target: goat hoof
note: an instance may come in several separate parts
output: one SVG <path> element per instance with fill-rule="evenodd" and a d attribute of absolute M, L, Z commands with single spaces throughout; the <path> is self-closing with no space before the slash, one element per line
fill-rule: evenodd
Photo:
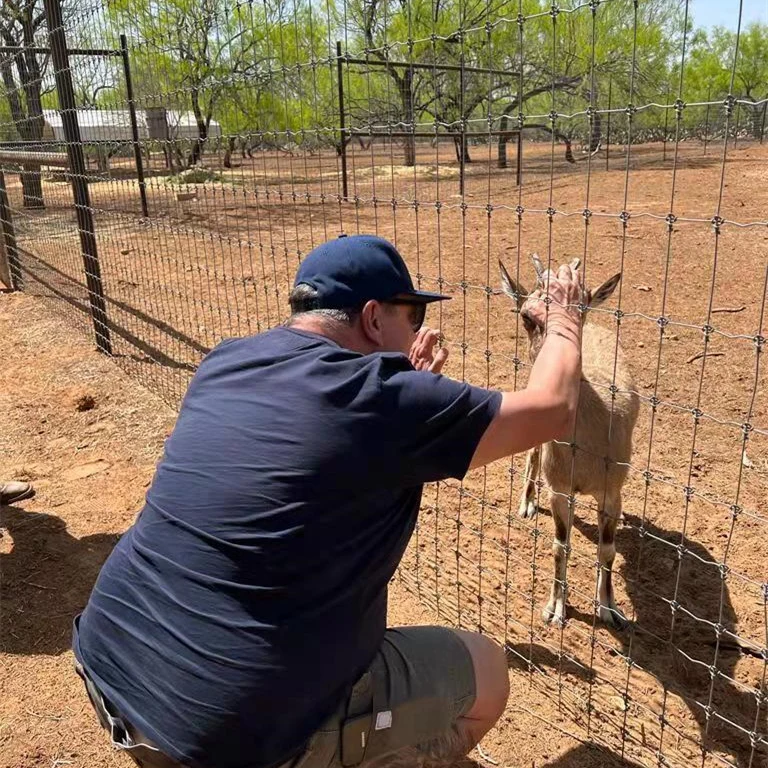
<path fill-rule="evenodd" d="M 537 509 L 534 499 L 522 499 L 519 509 L 519 517 L 523 519 L 530 519 L 534 517 Z"/>
<path fill-rule="evenodd" d="M 600 606 L 599 612 L 599 616 L 602 622 L 618 631 L 623 631 L 627 629 L 629 625 L 629 621 L 615 604 L 611 607 L 605 606 Z"/>
<path fill-rule="evenodd" d="M 565 610 L 564 601 L 558 600 L 554 601 L 550 601 L 545 607 L 542 612 L 542 617 L 545 623 L 549 624 L 556 627 L 562 627 L 565 623 Z"/>

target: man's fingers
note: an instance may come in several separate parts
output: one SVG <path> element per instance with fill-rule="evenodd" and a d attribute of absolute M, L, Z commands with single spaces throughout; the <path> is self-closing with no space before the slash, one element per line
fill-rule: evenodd
<path fill-rule="evenodd" d="M 420 331 L 420 337 L 417 337 L 417 349 L 419 356 L 430 358 L 433 350 L 438 340 L 438 332 L 432 329 L 427 328 Z"/>
<path fill-rule="evenodd" d="M 441 347 L 435 355 L 434 359 L 429 367 L 429 370 L 434 373 L 440 373 L 448 357 L 449 353 L 447 347 Z"/>

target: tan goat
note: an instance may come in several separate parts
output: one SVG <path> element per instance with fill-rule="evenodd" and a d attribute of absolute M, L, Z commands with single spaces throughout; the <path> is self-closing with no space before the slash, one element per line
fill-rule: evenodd
<path fill-rule="evenodd" d="M 569 444 L 550 442 L 528 451 L 524 483 L 519 512 L 522 518 L 530 518 L 535 512 L 536 480 L 540 472 L 550 491 L 552 516 L 555 524 L 555 537 L 553 545 L 555 572 L 550 599 L 543 611 L 544 621 L 561 624 L 565 620 L 567 551 L 573 511 L 568 499 L 574 493 L 590 495 L 597 501 L 599 537 L 598 556 L 600 567 L 598 590 L 600 620 L 618 629 L 626 628 L 627 620 L 616 604 L 612 582 L 612 567 L 615 556 L 614 534 L 622 513 L 621 490 L 627 476 L 632 447 L 632 436 L 639 410 L 639 399 L 621 348 L 615 361 L 616 335 L 608 329 L 589 323 L 583 327 L 582 356 L 582 375 L 574 441 L 577 448 L 575 455 Z M 532 363 L 536 358 L 544 341 L 544 329 L 525 311 L 528 292 L 512 279 L 503 264 L 499 262 L 503 289 L 516 303 L 529 339 L 529 355 Z M 620 272 L 594 290 L 586 289 L 584 300 L 587 307 L 594 307 L 603 302 L 613 293 L 621 277 Z M 547 276 L 538 256 L 533 255 L 538 288 L 544 288 Z"/>

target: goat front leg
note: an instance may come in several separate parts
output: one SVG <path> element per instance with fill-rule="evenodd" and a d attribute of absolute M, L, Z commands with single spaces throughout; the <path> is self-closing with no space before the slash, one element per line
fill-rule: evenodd
<path fill-rule="evenodd" d="M 599 538 L 598 549 L 598 559 L 600 568 L 598 582 L 599 617 L 603 622 L 617 630 L 623 630 L 627 628 L 628 622 L 624 614 L 618 607 L 615 600 L 612 579 L 612 568 L 616 552 L 615 543 L 615 533 L 619 522 L 622 518 L 622 507 L 620 492 L 606 496 L 604 508 L 598 511 Z"/>
<path fill-rule="evenodd" d="M 566 575 L 567 571 L 567 549 L 572 519 L 567 497 L 553 492 L 551 496 L 551 507 L 555 528 L 555 536 L 553 544 L 554 568 L 554 577 L 551 592 L 550 599 L 542 613 L 545 622 L 562 626 L 565 620 L 567 593 Z"/>
<path fill-rule="evenodd" d="M 525 469 L 523 491 L 521 497 L 519 509 L 519 516 L 524 519 L 532 518 L 535 514 L 536 510 L 536 481 L 538 477 L 540 465 L 540 446 L 529 450 L 526 457 L 526 465 Z"/>

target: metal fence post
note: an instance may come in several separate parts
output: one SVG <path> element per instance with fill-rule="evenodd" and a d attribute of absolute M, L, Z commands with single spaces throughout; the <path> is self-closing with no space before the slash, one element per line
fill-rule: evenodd
<path fill-rule="evenodd" d="M 343 198 L 346 202 L 348 198 L 347 157 L 346 151 L 347 147 L 347 136 L 345 128 L 344 92 L 343 85 L 343 70 L 342 47 L 341 42 L 337 41 L 336 45 L 337 57 L 337 74 L 339 106 L 339 120 L 342 174 L 342 184 Z"/>
<path fill-rule="evenodd" d="M 768 111 L 768 99 L 763 107 L 763 112 L 761 128 L 760 137 L 760 143 L 762 146 L 764 137 L 766 122 L 766 114 Z"/>
<path fill-rule="evenodd" d="M 120 34 L 120 48 L 126 86 L 127 100 L 131 125 L 133 146 L 137 172 L 142 215 L 145 219 L 149 217 L 145 178 L 144 175 L 143 160 L 139 138 L 138 128 L 132 84 L 129 57 L 126 34 Z"/>
<path fill-rule="evenodd" d="M 665 104 L 664 122 L 663 145 L 663 155 L 662 160 L 665 161 L 666 159 L 666 148 L 668 131 L 669 100 L 671 93 L 671 88 L 669 84 L 667 84 L 667 90 Z"/>
<path fill-rule="evenodd" d="M 606 171 L 609 171 L 609 156 L 611 136 L 611 118 L 612 96 L 612 78 L 609 78 L 608 101 L 607 127 L 606 144 Z"/>
<path fill-rule="evenodd" d="M 107 316 L 92 212 L 86 175 L 86 168 L 76 109 L 76 105 L 61 9 L 60 0 L 44 0 L 44 9 L 47 20 L 52 60 L 58 97 L 69 161 L 69 168 L 73 192 L 91 315 L 98 349 L 108 354 L 112 353 L 111 338 Z"/>
<path fill-rule="evenodd" d="M 3 277 L 4 265 L 0 263 L 0 277 L 6 282 L 5 277 L 9 278 L 7 284 L 11 290 L 21 290 L 23 284 L 13 223 L 5 182 L 4 172 L 0 169 L 0 231 L 2 235 L 3 243 L 2 253 L 0 253 L 0 262 L 7 259 L 7 275 Z"/>
<path fill-rule="evenodd" d="M 704 155 L 707 155 L 707 150 L 709 134 L 709 123 L 711 95 L 711 89 L 712 88 L 708 89 L 707 102 L 705 117 L 704 142 Z"/>

